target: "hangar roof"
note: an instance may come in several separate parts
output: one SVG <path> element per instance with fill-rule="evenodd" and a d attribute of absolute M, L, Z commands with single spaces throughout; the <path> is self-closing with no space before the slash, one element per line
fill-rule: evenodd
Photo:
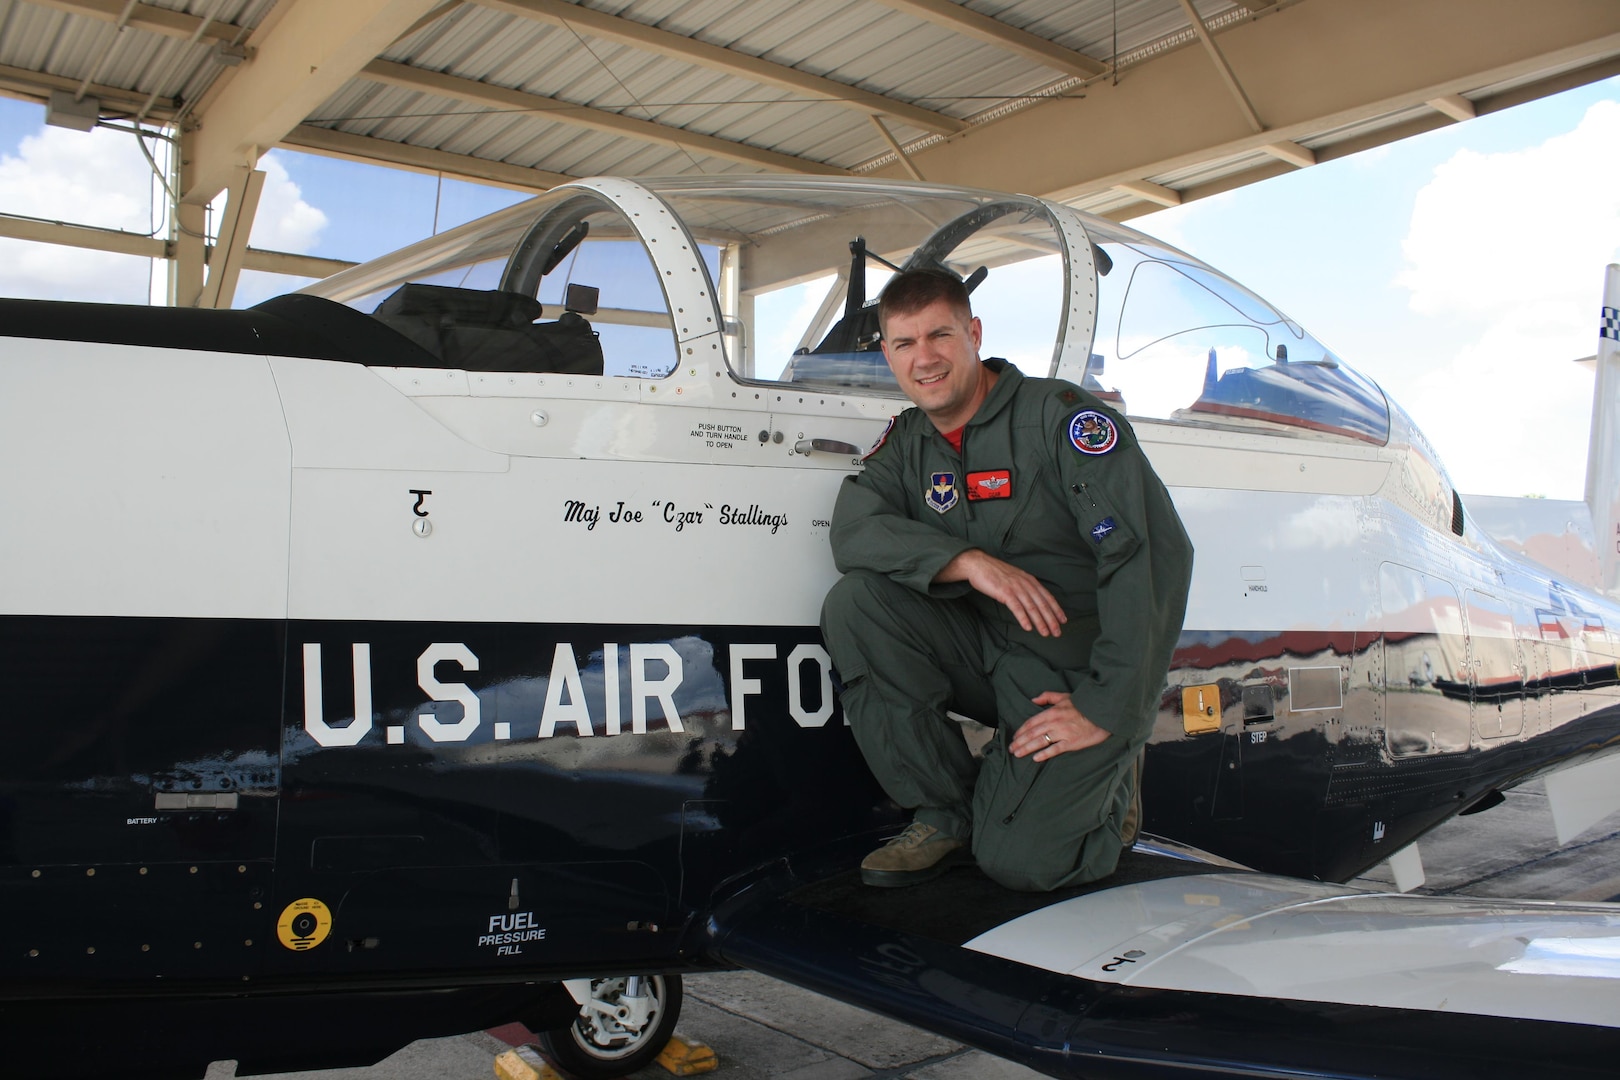
<path fill-rule="evenodd" d="M 1122 218 L 1237 186 L 1620 72 L 1620 5 L 1608 0 L 1116 0 L 344 0 L 0 0 L 0 92 L 44 100 L 57 93 L 56 115 L 91 109 L 103 120 L 178 124 L 183 132 L 182 202 L 204 204 L 275 145 L 536 190 L 587 174 L 676 175 L 771 171 L 904 176 L 1057 197 L 1081 208 Z"/>

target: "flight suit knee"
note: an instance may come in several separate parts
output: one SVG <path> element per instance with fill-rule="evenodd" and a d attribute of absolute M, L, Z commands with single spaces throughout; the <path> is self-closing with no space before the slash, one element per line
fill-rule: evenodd
<path fill-rule="evenodd" d="M 1015 758 L 1005 749 L 1011 735 L 1003 730 L 988 748 L 975 792 L 973 808 L 973 852 L 982 872 L 1005 887 L 1026 891 L 1045 891 L 1100 879 L 1115 870 L 1121 850 L 1122 796 L 1131 762 L 1120 760 L 1122 747 L 1112 738 L 1106 744 L 1036 762 L 1033 757 Z"/>
<path fill-rule="evenodd" d="M 1044 858 L 1023 838 L 1005 835 L 988 844 L 974 844 L 974 855 L 980 869 L 985 875 L 1004 887 L 1020 891 L 1043 892 L 1102 879 L 1115 870 L 1122 849 L 1117 824 L 1110 820 L 1104 822 L 1074 845 L 1047 853 Z"/>

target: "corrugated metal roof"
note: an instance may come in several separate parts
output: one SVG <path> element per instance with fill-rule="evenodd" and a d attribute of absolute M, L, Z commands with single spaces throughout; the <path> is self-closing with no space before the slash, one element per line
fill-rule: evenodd
<path fill-rule="evenodd" d="M 592 32 L 586 12 L 610 16 L 854 87 L 973 125 L 988 124 L 1057 93 L 1077 92 L 1089 82 L 1017 52 L 877 0 L 574 0 L 581 16 L 566 25 L 494 10 L 474 1 L 453 3 L 382 52 L 382 60 L 536 96 L 533 109 L 496 108 L 462 99 L 441 87 L 386 85 L 360 72 L 312 112 L 304 122 L 356 136 L 555 173 L 714 174 L 759 171 L 766 163 L 743 160 L 751 150 L 769 151 L 860 173 L 893 161 L 895 154 L 865 112 L 842 103 Z M 194 42 L 138 20 L 121 30 L 104 18 L 20 0 L 0 0 L 0 64 L 18 70 L 0 74 L 0 86 L 15 93 L 36 72 L 41 90 L 86 79 L 124 93 L 111 113 L 125 114 L 149 94 L 189 110 L 226 71 L 210 35 Z M 1126 71 L 1175 49 L 1197 46 L 1181 0 L 955 0 L 971 11 Z M 277 0 L 144 0 L 137 13 L 172 12 L 214 19 L 213 28 L 248 43 Z M 1211 152 L 1209 158 L 1147 179 L 1179 190 L 1242 174 L 1273 160 L 1261 152 Z M 1385 131 L 1426 113 L 1406 106 L 1295 137 L 1317 149 Z M 664 141 L 579 126 L 580 110 L 597 110 L 663 126 Z M 1197 10 L 1215 31 L 1258 17 L 1233 0 L 1195 0 Z M 884 116 L 888 131 L 913 151 L 941 140 L 942 134 L 896 116 Z M 1135 198 L 1110 191 L 1086 194 L 1079 204 L 1103 212 L 1120 211 Z M 683 132 L 736 144 L 724 154 L 711 147 L 679 144 Z M 1328 0 L 1281 0 L 1274 11 Z M 1546 78 L 1547 72 L 1530 72 L 1513 84 Z"/>

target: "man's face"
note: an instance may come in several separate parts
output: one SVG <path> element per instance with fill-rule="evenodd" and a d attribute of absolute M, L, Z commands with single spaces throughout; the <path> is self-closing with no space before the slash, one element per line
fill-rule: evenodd
<path fill-rule="evenodd" d="M 943 431 L 953 430 L 971 418 L 988 389 L 978 355 L 981 339 L 981 321 L 976 317 L 965 318 L 942 299 L 916 312 L 890 314 L 885 323 L 881 347 L 903 393 Z"/>

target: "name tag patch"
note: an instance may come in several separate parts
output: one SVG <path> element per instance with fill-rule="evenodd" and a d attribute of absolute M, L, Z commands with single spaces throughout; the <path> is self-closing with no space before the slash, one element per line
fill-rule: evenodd
<path fill-rule="evenodd" d="M 967 487 L 967 496 L 970 501 L 1011 498 L 1012 492 L 1010 470 L 1003 469 L 968 473 L 966 477 Z"/>

